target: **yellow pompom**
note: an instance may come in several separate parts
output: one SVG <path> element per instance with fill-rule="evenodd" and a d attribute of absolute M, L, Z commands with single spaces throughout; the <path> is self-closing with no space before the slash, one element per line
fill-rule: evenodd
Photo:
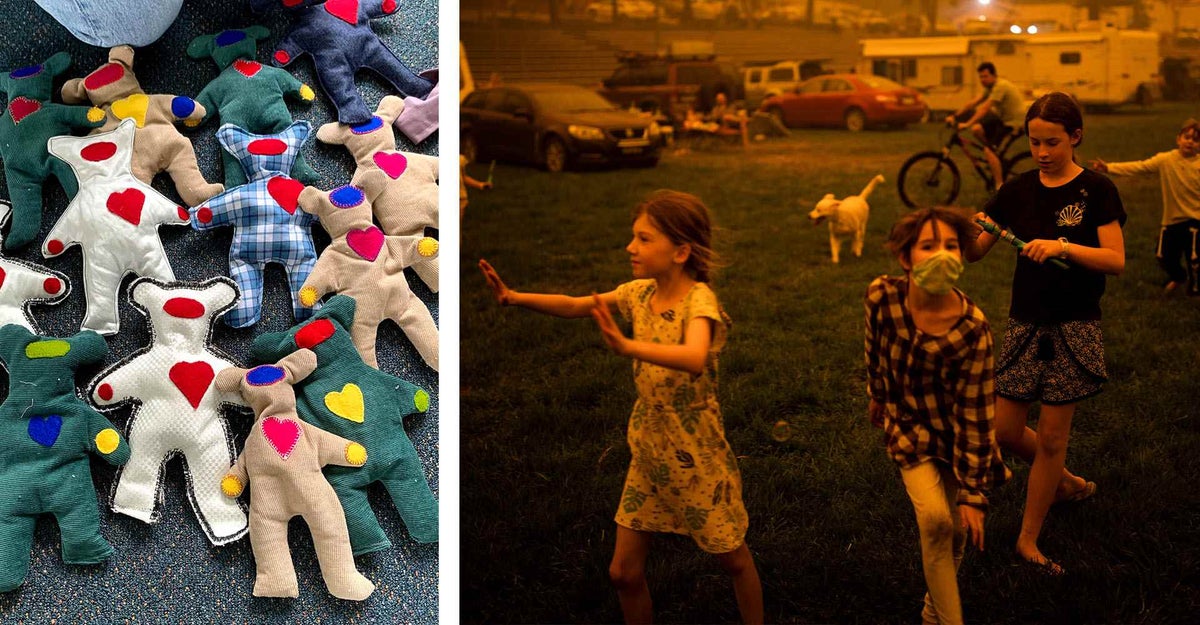
<path fill-rule="evenodd" d="M 307 85 L 302 85 L 299 92 L 302 99 L 306 101 L 310 101 L 315 98 L 315 94 L 313 90 Z"/>
<path fill-rule="evenodd" d="M 426 257 L 431 257 L 438 253 L 439 246 L 439 242 L 431 237 L 423 237 L 418 243 L 418 251 L 421 256 Z"/>
<path fill-rule="evenodd" d="M 195 127 L 200 125 L 201 121 L 200 119 L 188 119 L 184 121 L 184 125 L 188 127 Z"/>
<path fill-rule="evenodd" d="M 346 448 L 345 455 L 347 462 L 354 466 L 361 466 L 366 463 L 367 453 L 364 447 L 360 443 L 351 442 Z"/>
<path fill-rule="evenodd" d="M 299 295 L 301 304 L 306 307 L 311 307 L 317 302 L 317 293 L 316 289 L 310 286 L 305 286 L 300 291 Z"/>
<path fill-rule="evenodd" d="M 221 482 L 221 487 L 222 491 L 227 497 L 234 498 L 238 497 L 243 492 L 243 486 L 240 480 L 236 477 L 232 475 L 226 475 Z"/>
<path fill-rule="evenodd" d="M 104 120 L 106 117 L 106 113 L 101 109 L 97 107 L 91 107 L 88 111 L 87 115 L 87 119 L 92 122 L 98 122 Z"/>
<path fill-rule="evenodd" d="M 101 453 L 106 455 L 111 453 L 116 450 L 120 443 L 120 438 L 117 432 L 110 428 L 106 428 L 98 433 L 95 438 L 95 444 L 97 448 Z"/>

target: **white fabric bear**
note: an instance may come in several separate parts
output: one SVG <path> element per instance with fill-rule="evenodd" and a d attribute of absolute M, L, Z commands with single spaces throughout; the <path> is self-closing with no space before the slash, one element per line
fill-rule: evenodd
<path fill-rule="evenodd" d="M 65 300 L 70 291 L 70 283 L 65 275 L 42 266 L 16 259 L 7 258 L 0 256 L 0 326 L 11 324 L 22 325 L 35 334 L 43 334 L 30 311 L 32 304 L 57 304 Z M 0 227 L 4 226 L 12 216 L 12 208 L 8 202 L 0 201 Z M 0 237 L 0 247 L 4 239 Z"/>

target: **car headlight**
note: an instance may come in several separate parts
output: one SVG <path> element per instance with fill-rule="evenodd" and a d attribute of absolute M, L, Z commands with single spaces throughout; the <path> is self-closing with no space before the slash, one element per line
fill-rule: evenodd
<path fill-rule="evenodd" d="M 661 134 L 662 130 L 660 126 L 655 122 L 653 122 L 648 126 L 647 133 L 648 138 L 653 139 L 658 138 Z"/>
<path fill-rule="evenodd" d="M 897 97 L 893 95 L 887 94 L 879 94 L 875 96 L 876 101 L 882 103 L 892 103 L 897 102 Z"/>
<path fill-rule="evenodd" d="M 580 125 L 568 125 L 568 133 L 573 137 L 580 140 L 604 140 L 604 132 L 600 129 L 596 127 Z"/>

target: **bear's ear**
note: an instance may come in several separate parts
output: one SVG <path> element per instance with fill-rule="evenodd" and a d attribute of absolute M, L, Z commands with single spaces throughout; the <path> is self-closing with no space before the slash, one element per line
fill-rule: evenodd
<path fill-rule="evenodd" d="M 345 145 L 345 138 L 344 125 L 334 122 L 330 122 L 320 126 L 316 134 L 316 138 L 323 143 L 335 145 Z"/>
<path fill-rule="evenodd" d="M 347 330 L 352 327 L 354 321 L 356 306 L 356 302 L 352 297 L 345 295 L 336 295 L 323 303 L 321 309 L 316 312 L 315 316 L 331 319 L 339 324 Z"/>
<path fill-rule="evenodd" d="M 65 52 L 58 52 L 45 61 L 44 66 L 48 74 L 54 78 L 66 71 L 72 64 L 71 56 Z"/>
<path fill-rule="evenodd" d="M 304 212 L 319 218 L 321 217 L 321 213 L 327 202 L 325 193 L 316 187 L 306 186 L 301 192 L 298 198 L 298 205 Z"/>
<path fill-rule="evenodd" d="M 306 348 L 302 348 L 278 361 L 276 365 L 288 372 L 288 384 L 295 384 L 305 379 L 314 371 L 317 366 L 318 362 L 316 354 L 311 350 Z"/>
<path fill-rule="evenodd" d="M 257 41 L 265 39 L 270 36 L 270 30 L 264 26 L 258 25 L 254 25 L 243 29 L 243 33 Z"/>
<path fill-rule="evenodd" d="M 214 35 L 203 35 L 193 39 L 188 46 L 186 51 L 189 57 L 195 59 L 202 59 L 211 57 L 214 45 L 215 39 Z"/>
<path fill-rule="evenodd" d="M 229 367 L 219 372 L 215 379 L 215 386 L 219 391 L 226 392 L 231 392 L 240 391 L 241 381 L 248 370 L 236 367 Z"/>
<path fill-rule="evenodd" d="M 80 78 L 76 78 L 67 81 L 64 85 L 61 91 L 61 96 L 64 102 L 68 104 L 79 104 L 87 101 L 87 94 L 84 85 L 84 79 Z"/>
<path fill-rule="evenodd" d="M 132 47 L 127 45 L 115 46 L 110 50 L 108 58 L 109 62 L 114 62 L 122 64 L 128 69 L 132 69 L 134 60 L 134 51 Z"/>

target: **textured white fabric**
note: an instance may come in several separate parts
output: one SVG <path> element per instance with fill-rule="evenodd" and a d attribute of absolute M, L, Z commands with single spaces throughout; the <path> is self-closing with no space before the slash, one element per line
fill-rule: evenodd
<path fill-rule="evenodd" d="M 71 165 L 79 183 L 79 191 L 42 244 L 43 257 L 55 257 L 74 244 L 81 245 L 84 259 L 83 272 L 87 311 L 81 327 L 106 335 L 118 333 L 117 293 L 124 275 L 134 273 L 170 282 L 175 279 L 156 229 L 162 224 L 189 225 L 187 212 L 146 184 L 135 178 L 130 171 L 135 122 L 128 118 L 111 132 L 82 137 L 60 136 L 51 138 L 47 143 L 50 153 Z"/>
<path fill-rule="evenodd" d="M 246 406 L 239 392 L 221 393 L 212 382 L 220 371 L 237 365 L 211 345 L 212 325 L 237 299 L 237 289 L 229 278 L 219 277 L 200 283 L 163 283 L 143 277 L 130 286 L 130 300 L 151 319 L 152 345 L 117 363 L 94 379 L 87 395 L 98 408 L 109 408 L 132 400 L 137 402 L 126 433 L 133 454 L 116 478 L 111 509 L 149 523 L 158 522 L 156 503 L 162 501 L 162 474 L 166 461 L 175 454 L 184 455 L 189 499 L 203 529 L 212 543 L 219 545 L 236 540 L 247 533 L 247 517 L 237 502 L 223 495 L 219 483 L 236 458 L 231 435 L 220 410 L 222 403 Z M 196 368 L 203 370 L 202 362 L 212 369 L 197 377 Z M 192 391 L 192 400 L 184 391 Z"/>
<path fill-rule="evenodd" d="M 32 304 L 56 304 L 62 302 L 70 293 L 70 284 L 66 275 L 35 264 L 0 256 L 0 326 L 11 324 L 20 324 L 35 334 L 42 334 L 29 309 Z M 0 201 L 0 227 L 4 226 L 11 217 L 12 212 L 11 205 L 7 202 Z M 0 238 L 0 248 L 4 241 Z"/>

